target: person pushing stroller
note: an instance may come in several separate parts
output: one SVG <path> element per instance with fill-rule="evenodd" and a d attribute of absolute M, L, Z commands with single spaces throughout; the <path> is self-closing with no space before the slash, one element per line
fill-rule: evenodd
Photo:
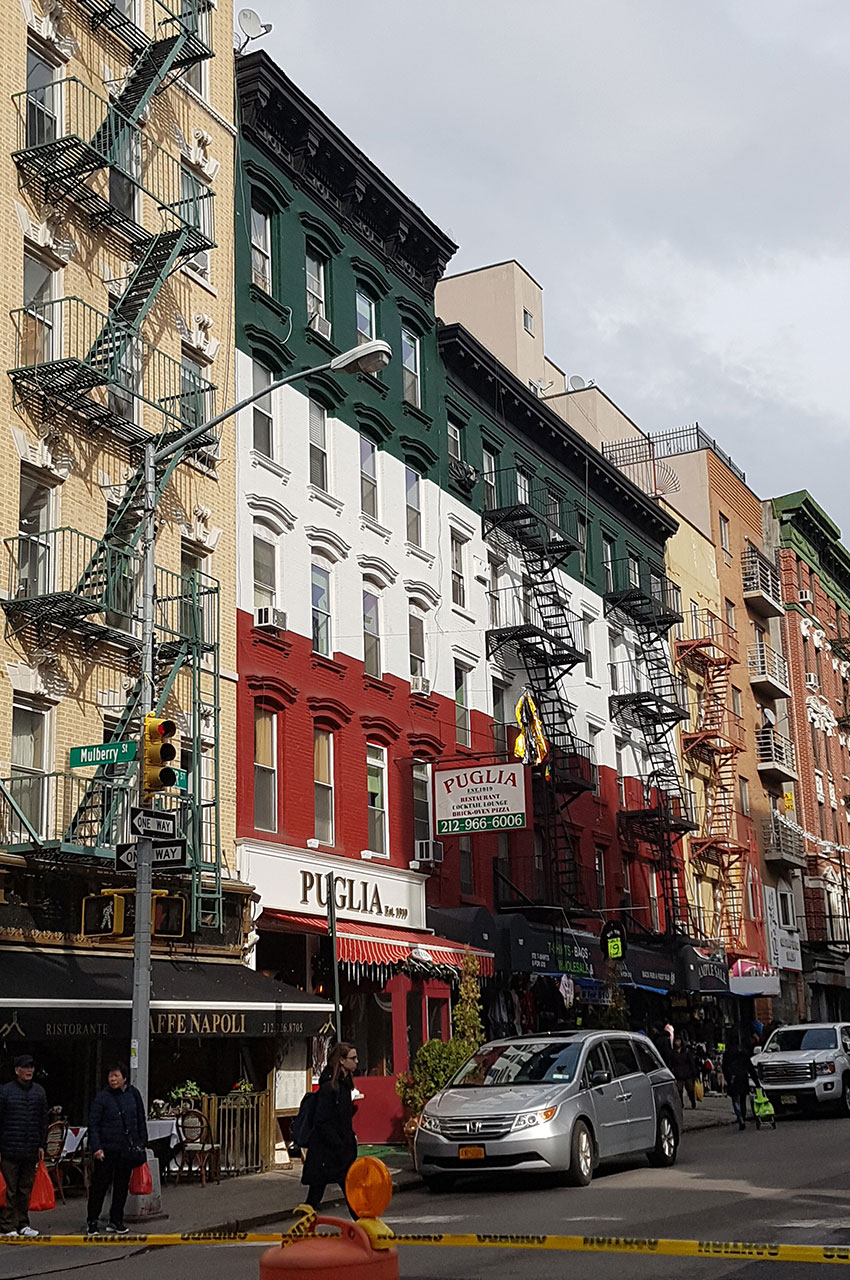
<path fill-rule="evenodd" d="M 726 1084 L 726 1090 L 731 1100 L 740 1131 L 746 1128 L 747 1099 L 750 1091 L 750 1081 L 754 1082 L 757 1091 L 760 1087 L 760 1082 L 752 1061 L 751 1052 L 743 1038 L 739 1037 L 737 1044 L 729 1047 L 723 1052 L 722 1069 Z"/>

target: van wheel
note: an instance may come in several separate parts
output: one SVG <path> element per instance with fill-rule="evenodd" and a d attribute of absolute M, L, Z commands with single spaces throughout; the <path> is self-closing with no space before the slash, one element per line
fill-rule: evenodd
<path fill-rule="evenodd" d="M 431 1175 L 427 1176 L 423 1176 L 423 1181 L 428 1191 L 434 1194 L 443 1193 L 450 1191 L 453 1185 L 453 1179 L 447 1175 Z"/>
<path fill-rule="evenodd" d="M 677 1157 L 679 1138 L 677 1127 L 669 1111 L 663 1109 L 657 1118 L 655 1147 L 647 1153 L 650 1164 L 656 1167 L 669 1167 L 675 1164 Z"/>
<path fill-rule="evenodd" d="M 586 1123 L 582 1120 L 577 1120 L 574 1126 L 571 1142 L 571 1159 L 569 1169 L 566 1173 L 564 1179 L 567 1184 L 573 1186 L 586 1186 L 590 1184 L 593 1175 L 594 1157 L 594 1148 L 591 1133 Z"/>

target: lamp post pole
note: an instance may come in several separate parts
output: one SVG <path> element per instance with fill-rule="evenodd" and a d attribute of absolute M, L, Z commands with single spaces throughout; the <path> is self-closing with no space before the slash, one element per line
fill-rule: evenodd
<path fill-rule="evenodd" d="M 342 1039 L 339 975 L 339 963 L 338 958 L 335 890 L 336 878 L 333 872 L 329 872 L 326 877 L 327 891 L 327 904 L 328 930 L 331 947 L 334 998 L 334 1019 L 336 1042 L 340 1043 Z"/>
<path fill-rule="evenodd" d="M 374 340 L 344 353 L 321 365 L 292 373 L 249 395 L 218 415 L 182 433 L 158 449 L 152 439 L 145 444 L 143 498 L 142 650 L 141 661 L 142 696 L 140 746 L 137 763 L 139 804 L 144 805 L 144 712 L 155 709 L 156 693 L 154 686 L 154 636 L 157 467 L 211 432 L 216 427 L 254 402 L 297 380 L 325 371 L 340 373 L 375 372 L 389 364 L 392 354 L 390 346 L 382 340 Z M 147 1105 L 149 1068 L 151 973 L 153 843 L 149 837 L 140 837 L 136 846 L 135 916 L 131 1032 L 131 1079 Z M 334 966 L 337 1038 L 341 1034 L 335 936 L 334 931 Z"/>

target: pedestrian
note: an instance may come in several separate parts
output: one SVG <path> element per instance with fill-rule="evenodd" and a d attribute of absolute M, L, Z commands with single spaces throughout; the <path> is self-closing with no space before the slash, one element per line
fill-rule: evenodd
<path fill-rule="evenodd" d="M 33 1080 L 35 1065 L 32 1055 L 24 1054 L 13 1058 L 15 1078 L 0 1089 L 0 1172 L 6 1184 L 6 1205 L 0 1211 L 0 1233 L 9 1236 L 37 1237 L 41 1233 L 29 1224 L 28 1209 L 38 1163 L 43 1160 L 47 1134 L 47 1099 L 43 1088 Z"/>
<path fill-rule="evenodd" d="M 348 1170 L 357 1157 L 357 1142 L 353 1129 L 353 1074 L 358 1064 L 357 1050 L 349 1043 L 341 1042 L 331 1049 L 327 1065 L 320 1077 L 314 1117 L 301 1179 L 309 1189 L 305 1202 L 315 1209 L 319 1208 L 328 1182 L 338 1183 L 345 1194 L 345 1181 Z M 352 1217 L 356 1216 L 349 1206 Z"/>
<path fill-rule="evenodd" d="M 106 1234 L 130 1234 L 123 1218 L 132 1170 L 131 1149 L 146 1148 L 148 1140 L 144 1103 L 138 1090 L 128 1083 L 128 1069 L 120 1062 L 108 1067 L 107 1078 L 108 1086 L 97 1093 L 91 1104 L 87 1137 L 93 1159 L 90 1190 L 88 1199 L 86 1233 L 90 1235 L 99 1234 L 99 1217 L 108 1188 L 112 1183 L 112 1197 Z"/>
<path fill-rule="evenodd" d="M 693 1110 L 696 1106 L 695 1090 L 696 1066 L 690 1046 L 683 1044 L 681 1037 L 675 1037 L 671 1054 L 670 1069 L 673 1073 L 680 1098 L 683 1102 L 683 1092 L 687 1092 Z"/>
<path fill-rule="evenodd" d="M 758 1088 L 759 1080 L 752 1062 L 750 1050 L 743 1036 L 739 1036 L 736 1044 L 732 1045 L 723 1052 L 722 1069 L 726 1084 L 726 1090 L 731 1100 L 740 1131 L 746 1129 L 747 1100 L 751 1079 Z"/>
<path fill-rule="evenodd" d="M 657 1026 L 653 1030 L 651 1038 L 662 1059 L 666 1066 L 670 1066 L 672 1051 L 671 1042 L 665 1030 Z"/>

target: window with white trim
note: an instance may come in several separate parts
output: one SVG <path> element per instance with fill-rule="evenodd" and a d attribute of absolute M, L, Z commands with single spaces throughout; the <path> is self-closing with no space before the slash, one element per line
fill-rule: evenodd
<path fill-rule="evenodd" d="M 530 335 L 534 335 L 534 318 L 532 313 L 524 307 L 523 309 L 523 325 L 524 331 Z"/>
<path fill-rule="evenodd" d="M 719 515 L 720 545 L 724 552 L 730 553 L 730 522 L 727 516 L 720 512 Z"/>
<path fill-rule="evenodd" d="M 277 742 L 277 725 L 275 712 L 255 703 L 254 712 L 254 827 L 260 830 L 277 831 L 277 766 L 276 762 Z"/>
<path fill-rule="evenodd" d="M 357 345 L 362 345 L 373 340 L 376 336 L 375 325 L 375 304 L 372 298 L 359 288 L 356 292 L 356 313 Z"/>
<path fill-rule="evenodd" d="M 46 774 L 48 715 L 46 710 L 17 699 L 13 702 L 11 757 L 11 790 L 13 798 L 32 827 L 40 834 L 46 833 L 47 817 L 47 783 Z"/>
<path fill-rule="evenodd" d="M 495 510 L 498 505 L 498 489 L 496 475 L 498 460 L 495 453 L 485 447 L 482 451 L 483 489 L 484 510 Z"/>
<path fill-rule="evenodd" d="M 252 388 L 254 395 L 261 391 L 266 391 L 262 397 L 254 402 L 252 410 L 253 416 L 253 450 L 271 460 L 274 456 L 274 427 L 271 396 L 266 390 L 272 382 L 271 372 L 255 359 L 252 363 Z"/>
<path fill-rule="evenodd" d="M 277 545 L 273 535 L 263 526 L 255 524 L 253 540 L 253 560 L 254 608 L 272 608 L 276 605 L 277 585 Z"/>
<path fill-rule="evenodd" d="M 30 149 L 54 142 L 58 134 L 59 101 L 60 85 L 57 81 L 57 68 L 32 47 L 28 45 L 27 52 L 26 87 L 27 91 L 26 108 L 26 147 Z"/>
<path fill-rule="evenodd" d="M 334 845 L 334 791 L 333 768 L 333 735 L 329 730 L 314 727 L 313 737 L 314 773 L 314 836 L 321 844 Z"/>
<path fill-rule="evenodd" d="M 267 293 L 271 295 L 273 282 L 271 248 L 271 216 L 258 201 L 256 195 L 252 192 L 250 215 L 252 279 L 253 283 Z"/>
<path fill-rule="evenodd" d="M 516 471 L 516 481 L 517 499 L 519 504 L 528 504 L 530 500 L 532 478 L 530 474 L 523 469 L 518 467 Z"/>
<path fill-rule="evenodd" d="M 389 851 L 387 816 L 387 794 L 386 790 L 387 774 L 386 749 L 376 744 L 367 744 L 367 800 L 368 822 L 368 847 L 370 851 L 382 856 L 388 855 Z"/>
<path fill-rule="evenodd" d="M 26 316 L 19 339 L 19 353 L 17 358 L 20 365 L 35 365 L 49 361 L 53 358 L 54 309 L 51 305 L 54 297 L 56 272 L 39 257 L 25 249 L 23 268 L 23 305 Z"/>
<path fill-rule="evenodd" d="M 332 628 L 330 572 L 327 567 L 314 561 L 311 566 L 312 648 L 315 652 L 330 657 L 332 650 Z"/>
<path fill-rule="evenodd" d="M 450 417 L 447 418 L 447 434 L 448 456 L 456 460 L 463 460 L 464 456 L 464 429 L 462 425 Z"/>
<path fill-rule="evenodd" d="M 374 444 L 362 434 L 359 438 L 360 462 L 360 480 L 361 512 L 374 519 L 378 519 L 377 450 Z"/>
<path fill-rule="evenodd" d="M 612 592 L 614 587 L 613 568 L 615 550 L 615 545 L 613 539 L 603 535 L 602 540 L 602 557 L 604 581 L 604 588 L 606 592 Z"/>
<path fill-rule="evenodd" d="M 364 669 L 367 674 L 377 678 L 382 677 L 379 608 L 379 595 L 368 587 L 364 586 L 362 593 L 363 632 L 364 646 Z"/>
<path fill-rule="evenodd" d="M 456 740 L 459 745 L 469 747 L 471 743 L 471 728 L 468 687 L 468 670 L 461 664 L 455 661 L 454 668 L 454 687 L 456 722 Z"/>
<path fill-rule="evenodd" d="M 594 859 L 596 894 L 596 903 L 597 907 L 600 911 L 604 911 L 606 907 L 605 851 L 601 846 L 594 846 Z"/>
<path fill-rule="evenodd" d="M 778 910 L 779 923 L 782 928 L 794 930 L 796 926 L 796 914 L 792 889 L 781 884 L 777 888 Z"/>
<path fill-rule="evenodd" d="M 415 407 L 420 407 L 421 400 L 420 377 L 420 343 L 419 338 L 408 330 L 401 328 L 402 381 L 403 400 Z"/>
<path fill-rule="evenodd" d="M 453 603 L 462 608 L 466 606 L 466 589 L 464 569 L 464 552 L 465 540 L 455 531 L 451 529 L 450 536 L 452 599 Z"/>
<path fill-rule="evenodd" d="M 17 580 L 14 593 L 19 598 L 30 598 L 41 595 L 48 591 L 51 580 L 51 540 L 46 536 L 51 526 L 51 489 L 41 481 L 26 467 L 22 465 L 20 477 L 17 555 Z"/>
<path fill-rule="evenodd" d="M 422 525 L 420 487 L 420 475 L 408 466 L 405 470 L 406 502 L 406 520 L 407 540 L 415 547 L 421 547 Z"/>
<path fill-rule="evenodd" d="M 209 94 L 209 58 L 203 57 L 193 62 L 185 69 L 184 76 L 185 82 L 206 100 Z M 182 12 L 189 14 L 194 8 L 195 22 L 194 36 L 208 48 L 212 48 L 212 27 L 211 18 L 212 4 L 199 4 L 192 7 L 186 6 Z M 120 4 L 116 7 L 120 10 L 124 7 Z"/>
<path fill-rule="evenodd" d="M 306 289 L 306 305 L 308 321 L 314 316 L 326 317 L 325 290 L 326 260 L 316 251 L 308 246 L 305 259 Z"/>
<path fill-rule="evenodd" d="M 650 923 L 653 930 L 658 931 L 660 926 L 658 890 L 658 875 L 655 868 L 650 867 L 648 875 L 650 918 Z"/>
<path fill-rule="evenodd" d="M 325 408 L 317 401 L 311 397 L 309 401 L 309 468 L 310 484 L 327 493 L 329 481 L 327 437 L 327 417 Z"/>
<path fill-rule="evenodd" d="M 412 768 L 413 814 L 414 841 L 432 841 L 433 831 L 431 813 L 431 772 L 429 762 L 414 759 Z"/>
<path fill-rule="evenodd" d="M 408 629 L 409 637 L 410 678 L 424 678 L 426 674 L 425 620 L 418 608 L 411 605 L 409 609 Z"/>
<path fill-rule="evenodd" d="M 585 671 L 587 678 L 592 679 L 594 674 L 593 645 L 593 628 L 594 618 L 586 616 L 582 617 L 582 629 Z"/>

